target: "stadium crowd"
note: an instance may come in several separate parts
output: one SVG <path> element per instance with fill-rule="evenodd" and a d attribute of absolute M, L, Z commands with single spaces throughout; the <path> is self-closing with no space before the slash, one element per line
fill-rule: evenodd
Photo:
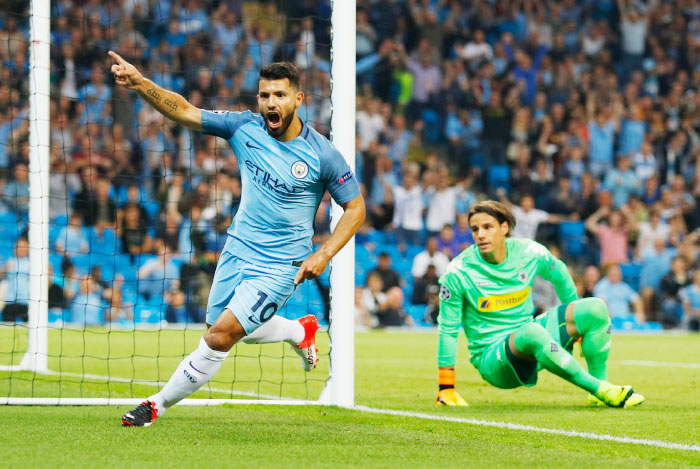
<path fill-rule="evenodd" d="M 668 327 L 697 327 L 700 319 L 700 271 L 697 264 L 700 215 L 700 1 L 693 1 L 482 0 L 357 0 L 357 140 L 356 173 L 367 198 L 368 220 L 357 237 L 356 313 L 358 325 L 369 327 L 435 322 L 438 280 L 448 261 L 473 242 L 465 212 L 478 199 L 493 198 L 509 203 L 518 220 L 514 236 L 536 238 L 568 262 L 581 296 L 599 296 L 608 303 L 616 327 L 639 327 L 654 320 Z M 178 92 L 201 108 L 240 110 L 254 108 L 258 66 L 276 60 L 291 60 L 303 71 L 301 88 L 308 94 L 299 115 L 322 133 L 328 133 L 330 112 L 329 2 L 264 2 L 177 0 L 91 0 L 57 3 L 52 10 L 51 81 L 51 319 L 95 325 L 106 321 L 201 322 L 217 256 L 240 201 L 241 185 L 235 157 L 225 142 L 175 126 L 127 91 L 113 86 L 106 51 L 115 49 L 160 85 Z M 5 272 L 3 321 L 25 318 L 28 292 L 28 249 L 25 234 L 28 206 L 28 23 L 26 13 L 0 15 L 0 231 L 0 250 Z M 545 281 L 535 290 L 538 309 L 547 309 L 557 298 Z M 329 203 L 324 199 L 318 212 L 316 242 L 327 236 Z"/>

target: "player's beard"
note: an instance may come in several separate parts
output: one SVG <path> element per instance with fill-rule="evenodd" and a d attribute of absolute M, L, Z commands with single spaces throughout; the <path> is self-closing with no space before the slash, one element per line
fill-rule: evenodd
<path fill-rule="evenodd" d="M 280 112 L 274 113 L 281 117 L 281 124 L 277 127 L 273 129 L 270 125 L 269 114 L 266 114 L 265 117 L 266 127 L 269 134 L 274 137 L 279 137 L 283 135 L 291 124 L 295 116 L 295 112 L 293 111 L 284 116 Z"/>

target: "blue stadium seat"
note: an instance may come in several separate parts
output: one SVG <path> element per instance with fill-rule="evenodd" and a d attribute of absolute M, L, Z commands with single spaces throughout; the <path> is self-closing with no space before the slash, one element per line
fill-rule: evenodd
<path fill-rule="evenodd" d="M 566 254 L 574 257 L 583 256 L 586 252 L 586 240 L 585 227 L 583 221 L 574 221 L 570 222 L 563 222 L 559 224 L 559 234 L 562 245 Z"/>
<path fill-rule="evenodd" d="M 627 318 L 613 317 L 611 321 L 612 329 L 615 331 L 634 332 L 651 333 L 657 333 L 663 330 L 663 328 L 661 324 L 657 322 L 648 322 L 643 324 L 639 324 L 631 317 Z"/>
<path fill-rule="evenodd" d="M 0 247 L 9 248 L 13 248 L 16 241 L 25 230 L 25 226 L 22 222 L 18 221 L 18 217 L 16 213 L 12 212 L 7 212 L 9 213 L 0 214 Z"/>
<path fill-rule="evenodd" d="M 364 285 L 367 275 L 370 271 L 376 267 L 376 262 L 369 258 L 362 259 L 358 259 L 356 263 L 356 285 Z"/>
<path fill-rule="evenodd" d="M 426 310 L 426 305 L 407 305 L 405 308 L 407 315 L 411 316 L 414 320 L 417 325 L 422 325 L 424 322 L 424 318 Z"/>
<path fill-rule="evenodd" d="M 324 320 L 325 308 L 323 304 L 311 303 L 308 307 L 306 314 L 312 314 L 317 317 L 318 323 L 323 326 L 328 325 L 328 323 Z"/>
<path fill-rule="evenodd" d="M 376 262 L 374 259 L 367 257 L 369 258 L 361 258 L 357 259 L 357 261 L 365 271 L 373 270 L 376 266 Z"/>
<path fill-rule="evenodd" d="M 115 276 L 118 272 L 124 279 L 124 284 L 123 288 L 125 292 L 134 293 L 137 291 L 137 279 L 138 267 L 131 264 L 130 257 L 127 255 L 119 255 L 116 257 L 115 270 Z"/>
<path fill-rule="evenodd" d="M 49 262 L 53 268 L 55 276 L 59 276 L 63 274 L 62 269 L 63 256 L 60 255 L 54 252 L 50 252 L 49 257 Z"/>
<path fill-rule="evenodd" d="M 355 267 L 355 284 L 356 286 L 360 286 L 364 284 L 364 280 L 366 277 L 367 272 L 362 264 L 358 262 L 356 262 Z"/>
<path fill-rule="evenodd" d="M 480 152 L 476 152 L 470 156 L 469 161 L 470 165 L 475 168 L 483 169 L 485 164 L 485 159 L 484 155 Z"/>
<path fill-rule="evenodd" d="M 139 268 L 141 267 L 148 262 L 154 260 L 156 260 L 158 256 L 150 254 L 141 254 L 135 257 L 137 258 L 135 259 L 137 267 Z"/>
<path fill-rule="evenodd" d="M 384 242 L 384 236 L 383 232 L 379 231 L 371 231 L 373 232 L 369 233 L 367 237 L 369 242 L 377 244 L 378 243 Z"/>
<path fill-rule="evenodd" d="M 48 312 L 48 322 L 52 324 L 59 322 L 70 322 L 71 316 L 70 310 L 66 309 L 55 308 L 51 308 Z"/>
<path fill-rule="evenodd" d="M 411 263 L 415 257 L 421 252 L 426 249 L 422 246 L 407 245 L 406 252 L 405 250 L 404 256 L 411 259 Z"/>
<path fill-rule="evenodd" d="M 0 260 L 5 261 L 6 261 L 14 255 L 14 247 L 0 244 Z"/>
<path fill-rule="evenodd" d="M 96 230 L 92 227 L 88 229 L 88 236 L 90 252 L 114 255 L 117 253 L 118 245 L 115 230 L 111 229 L 105 229 L 102 236 L 98 237 Z"/>
<path fill-rule="evenodd" d="M 149 217 L 151 221 L 156 220 L 158 216 L 160 209 L 160 204 L 155 201 L 142 201 L 142 205 Z"/>
<path fill-rule="evenodd" d="M 67 256 L 75 267 L 78 273 L 84 275 L 88 274 L 90 270 L 91 266 L 90 259 L 90 254 L 79 255 Z"/>
<path fill-rule="evenodd" d="M 63 226 L 54 225 L 50 225 L 49 230 L 49 245 L 51 248 L 55 248 L 56 242 L 62 229 L 63 229 Z"/>
<path fill-rule="evenodd" d="M 367 247 L 361 244 L 357 244 L 355 248 L 355 258 L 358 259 L 362 259 L 369 258 L 374 255 L 367 249 Z"/>
<path fill-rule="evenodd" d="M 399 257 L 394 259 L 393 265 L 393 269 L 398 272 L 402 276 L 406 276 L 412 280 L 411 271 L 413 262 L 412 258 L 403 257 Z"/>
<path fill-rule="evenodd" d="M 307 304 L 314 303 L 324 305 L 324 300 L 322 294 L 318 287 L 315 283 L 309 285 L 306 298 Z"/>
<path fill-rule="evenodd" d="M 442 137 L 442 127 L 440 115 L 436 111 L 429 109 L 424 109 L 421 114 L 421 118 L 424 123 L 424 129 L 423 134 L 426 140 L 431 143 L 438 143 Z"/>
<path fill-rule="evenodd" d="M 304 282 L 300 287 L 296 289 L 296 290 L 287 302 L 287 307 L 294 306 L 305 306 L 307 302 L 306 295 L 306 291 L 308 287 L 306 285 L 307 282 Z"/>
<path fill-rule="evenodd" d="M 640 276 L 642 267 L 641 264 L 635 263 L 628 263 L 624 264 L 619 264 L 622 272 L 623 280 L 626 283 L 636 291 L 639 291 L 640 281 Z"/>
<path fill-rule="evenodd" d="M 383 243 L 389 244 L 392 243 L 394 244 L 397 243 L 396 233 L 393 231 L 383 231 L 382 234 Z"/>
<path fill-rule="evenodd" d="M 117 254 L 115 257 L 118 270 L 122 271 L 121 270 L 132 266 L 134 263 L 131 256 L 127 254 Z"/>
<path fill-rule="evenodd" d="M 663 327 L 661 323 L 652 321 L 648 322 L 647 322 L 642 325 L 642 329 L 649 332 L 656 332 L 663 331 Z"/>
<path fill-rule="evenodd" d="M 393 243 L 389 243 L 387 244 L 381 244 L 376 246 L 375 253 L 379 255 L 384 252 L 385 252 L 391 257 L 394 264 L 398 258 L 401 257 L 401 252 L 400 252 L 397 244 Z"/>
<path fill-rule="evenodd" d="M 633 331 L 638 329 L 638 325 L 634 319 L 628 318 L 612 317 L 611 320 L 612 329 L 615 331 Z"/>
<path fill-rule="evenodd" d="M 158 322 L 160 318 L 159 312 L 158 308 L 154 306 L 141 303 L 142 304 L 137 304 L 134 308 L 134 322 L 143 324 L 146 323 L 153 324 Z"/>
<path fill-rule="evenodd" d="M 491 191 L 495 193 L 497 189 L 501 188 L 505 189 L 506 193 L 510 193 L 510 167 L 506 165 L 495 165 L 491 166 L 488 172 L 488 181 Z"/>
<path fill-rule="evenodd" d="M 53 221 L 53 224 L 56 226 L 63 227 L 67 226 L 68 222 L 68 216 L 64 214 L 60 214 L 62 215 L 57 215 Z"/>

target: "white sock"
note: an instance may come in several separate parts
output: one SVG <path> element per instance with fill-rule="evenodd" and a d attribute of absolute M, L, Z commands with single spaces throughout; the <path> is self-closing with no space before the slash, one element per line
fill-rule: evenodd
<path fill-rule="evenodd" d="M 259 344 L 279 342 L 285 341 L 293 345 L 297 345 L 304 340 L 305 334 L 304 328 L 299 321 L 289 319 L 275 315 L 271 319 L 251 333 L 243 338 L 242 341 L 249 344 Z"/>
<path fill-rule="evenodd" d="M 186 397 L 192 394 L 208 382 L 218 371 L 229 353 L 217 351 L 210 348 L 202 336 L 197 349 L 184 359 L 179 365 L 169 380 L 160 392 L 147 399 L 156 404 L 159 417 L 170 407 Z"/>

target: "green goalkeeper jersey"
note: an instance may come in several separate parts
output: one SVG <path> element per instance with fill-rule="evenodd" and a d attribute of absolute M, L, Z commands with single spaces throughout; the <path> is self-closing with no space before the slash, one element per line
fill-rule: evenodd
<path fill-rule="evenodd" d="M 553 256 L 546 247 L 530 239 L 506 238 L 507 257 L 501 264 L 490 264 L 483 259 L 477 245 L 472 245 L 452 260 L 439 280 L 440 288 L 438 367 L 454 366 L 457 352 L 457 343 L 460 326 L 464 326 L 469 346 L 471 364 L 479 368 L 482 353 L 491 345 L 504 339 L 522 325 L 532 321 L 534 308 L 531 289 L 536 274 L 552 282 L 561 303 L 567 303 L 577 299 L 576 288 L 565 264 Z"/>

